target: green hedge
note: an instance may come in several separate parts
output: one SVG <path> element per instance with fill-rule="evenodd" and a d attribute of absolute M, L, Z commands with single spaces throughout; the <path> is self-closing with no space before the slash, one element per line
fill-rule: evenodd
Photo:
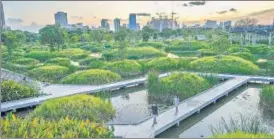
<path fill-rule="evenodd" d="M 178 68 L 178 60 L 176 59 L 165 57 L 161 57 L 159 58 L 153 59 L 147 63 L 145 65 L 145 69 L 148 70 L 158 70 L 164 72 L 162 71 L 167 71 L 174 70 Z"/>
<path fill-rule="evenodd" d="M 88 70 L 85 70 L 74 73 L 67 76 L 63 78 L 61 82 L 65 84 L 88 84 L 93 85 L 100 84 L 104 84 L 120 80 L 121 78 L 119 74 L 112 72 L 108 70 L 92 69 Z"/>
<path fill-rule="evenodd" d="M 13 100 L 24 99 L 22 98 L 34 97 L 39 96 L 39 92 L 37 90 L 30 86 L 26 84 L 20 84 L 14 81 L 10 80 L 3 80 L 5 81 L 1 81 L 1 102 L 9 101 Z"/>
<path fill-rule="evenodd" d="M 191 62 L 191 68 L 198 71 L 205 72 L 222 73 L 241 74 L 254 74 L 258 73 L 259 69 L 260 68 L 251 62 L 238 57 L 232 56 L 226 56 L 216 57 L 212 56 L 210 57 L 204 57 Z"/>
<path fill-rule="evenodd" d="M 66 58 L 62 58 L 58 57 L 56 58 L 50 59 L 45 62 L 48 64 L 53 64 L 62 66 L 69 67 L 71 65 L 70 60 L 71 59 Z"/>
<path fill-rule="evenodd" d="M 255 58 L 251 53 L 247 52 L 235 52 L 237 53 L 233 53 L 230 55 L 235 56 L 242 58 L 246 60 L 253 61 L 255 61 Z"/>
<path fill-rule="evenodd" d="M 66 57 L 71 59 L 76 60 L 82 59 L 88 57 L 88 53 L 84 50 L 79 48 L 68 48 L 70 49 L 65 49 L 56 53 L 56 55 L 58 55 L 60 57 Z"/>
<path fill-rule="evenodd" d="M 264 133 L 257 134 L 251 133 L 247 133 L 240 131 L 238 131 L 234 133 L 229 133 L 217 135 L 215 135 L 211 138 L 274 138 L 274 135 L 272 134 L 262 134 Z"/>
<path fill-rule="evenodd" d="M 47 51 L 32 51 L 28 53 L 25 55 L 25 57 L 30 58 L 36 59 L 40 61 L 45 61 L 52 58 L 56 57 L 55 54 L 55 53 Z"/>
<path fill-rule="evenodd" d="M 44 66 L 33 69 L 30 71 L 28 73 L 29 76 L 37 79 L 38 80 L 48 82 L 58 82 L 58 80 L 65 76 L 69 74 L 69 69 L 67 67 L 55 65 L 48 65 Z"/>
<path fill-rule="evenodd" d="M 140 47 L 138 48 L 127 48 L 124 50 L 123 51 L 116 49 L 109 51 L 103 52 L 102 57 L 106 60 L 113 60 L 130 59 L 147 59 L 157 57 L 161 57 L 167 55 L 163 52 L 162 52 L 159 50 L 152 47 Z"/>
<path fill-rule="evenodd" d="M 31 58 L 21 58 L 19 59 L 13 60 L 12 63 L 23 65 L 36 65 L 40 63 L 39 60 L 38 60 Z"/>
<path fill-rule="evenodd" d="M 105 62 L 101 60 L 100 60 L 97 58 L 91 57 L 87 57 L 87 58 L 80 60 L 79 63 L 81 66 L 86 66 L 86 67 L 95 69 L 99 68 L 103 68 L 105 66 Z"/>
<path fill-rule="evenodd" d="M 9 116 L 8 114 L 7 118 L 1 118 L 1 137 L 4 138 L 113 138 L 114 136 L 113 131 L 110 130 L 102 124 L 94 123 L 93 121 L 85 120 L 80 121 L 71 119 L 70 117 L 65 118 L 61 118 L 61 119 L 57 121 L 53 121 L 45 120 L 41 118 L 35 118 L 30 120 L 28 119 L 17 118 L 14 116 Z"/>
<path fill-rule="evenodd" d="M 138 43 L 136 46 L 142 47 L 146 46 L 144 47 L 149 47 L 149 46 L 159 49 L 159 48 L 163 48 L 167 46 L 166 44 L 159 42 L 140 42 L 142 43 Z"/>
<path fill-rule="evenodd" d="M 97 97 L 96 97 L 89 95 L 75 95 L 71 96 L 59 98 L 58 98 L 47 101 L 38 106 L 28 117 L 32 119 L 36 117 L 38 118 L 42 118 L 48 120 L 53 120 L 58 121 L 58 119 L 67 117 L 72 118 L 75 120 L 89 120 L 97 123 L 106 122 L 107 122 L 115 116 L 115 110 L 112 105 L 109 101 L 107 102 Z"/>
<path fill-rule="evenodd" d="M 122 76 L 128 76 L 137 75 L 142 73 L 142 67 L 139 63 L 134 60 L 122 60 L 124 61 L 119 61 L 108 63 L 106 67 L 107 69 L 117 73 L 121 75 Z"/>

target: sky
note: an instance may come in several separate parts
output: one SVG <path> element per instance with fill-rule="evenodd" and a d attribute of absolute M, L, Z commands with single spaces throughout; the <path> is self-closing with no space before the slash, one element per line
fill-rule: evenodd
<path fill-rule="evenodd" d="M 242 18 L 249 17 L 258 19 L 260 24 L 272 24 L 274 17 L 274 1 L 207 1 L 203 2 L 201 1 L 197 2 L 183 1 L 3 1 L 6 23 L 13 29 L 27 30 L 33 32 L 37 32 L 42 27 L 48 24 L 54 24 L 54 13 L 60 11 L 67 12 L 69 24 L 81 22 L 89 26 L 96 26 L 100 25 L 100 19 L 105 18 L 110 20 L 111 28 L 113 28 L 113 19 L 117 17 L 122 19 L 121 24 L 128 23 L 128 18 L 130 13 L 147 13 L 152 15 L 150 16 L 137 16 L 137 22 L 143 26 L 152 17 L 160 17 L 155 13 L 166 13 L 168 17 L 171 17 L 172 9 L 176 14 L 174 16 L 181 25 L 182 23 L 189 24 L 199 23 L 202 24 L 207 20 L 214 20 L 223 21 L 230 20 L 234 21 Z"/>

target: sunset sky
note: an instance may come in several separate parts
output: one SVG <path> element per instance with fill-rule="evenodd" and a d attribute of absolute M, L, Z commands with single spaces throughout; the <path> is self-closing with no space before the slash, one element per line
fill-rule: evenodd
<path fill-rule="evenodd" d="M 203 4 L 192 4 L 187 1 L 135 1 L 58 1 L 30 1 L 26 2 L 20 1 L 4 1 L 3 3 L 6 21 L 8 25 L 15 29 L 31 30 L 35 32 L 43 26 L 54 23 L 54 14 L 58 11 L 63 11 L 68 13 L 68 19 L 69 23 L 83 22 L 85 24 L 91 26 L 99 26 L 101 18 L 106 18 L 111 20 L 110 23 L 112 27 L 113 19 L 117 17 L 123 19 L 122 23 L 128 23 L 128 19 L 129 13 L 148 13 L 152 15 L 145 17 L 142 16 L 137 18 L 137 22 L 141 23 L 141 25 L 145 24 L 151 17 L 157 17 L 156 12 L 163 12 L 167 13 L 169 17 L 173 6 L 173 11 L 177 14 L 173 17 L 178 17 L 179 24 L 186 23 L 188 24 L 193 23 L 204 23 L 205 20 L 212 19 L 220 21 L 225 20 L 235 20 L 246 17 L 253 17 L 258 19 L 261 24 L 270 24 L 273 22 L 274 14 L 274 1 L 207 1 Z"/>

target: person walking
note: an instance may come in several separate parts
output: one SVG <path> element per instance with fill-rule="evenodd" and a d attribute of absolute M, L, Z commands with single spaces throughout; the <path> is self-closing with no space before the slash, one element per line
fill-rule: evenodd
<path fill-rule="evenodd" d="M 158 108 L 157 104 L 153 104 L 152 107 L 152 111 L 153 121 L 152 128 L 156 123 L 157 125 L 157 118 L 156 120 L 158 113 Z"/>
<path fill-rule="evenodd" d="M 178 111 L 179 102 L 179 98 L 180 97 L 176 96 L 174 98 L 175 111 L 175 115 L 177 115 L 179 110 Z"/>

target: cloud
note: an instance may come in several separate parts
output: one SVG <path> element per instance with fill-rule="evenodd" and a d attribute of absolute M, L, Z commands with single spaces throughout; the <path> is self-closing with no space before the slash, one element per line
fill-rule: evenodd
<path fill-rule="evenodd" d="M 23 23 L 23 20 L 18 18 L 7 18 L 7 23 L 10 24 L 19 24 Z"/>
<path fill-rule="evenodd" d="M 220 11 L 215 13 L 219 14 L 224 14 L 228 12 L 226 11 Z"/>
<path fill-rule="evenodd" d="M 152 14 L 146 13 L 136 13 L 138 17 L 139 16 L 150 16 Z"/>
<path fill-rule="evenodd" d="M 269 9 L 264 10 L 256 12 L 254 12 L 247 15 L 249 16 L 258 16 L 270 13 L 274 12 L 274 8 Z"/>
<path fill-rule="evenodd" d="M 71 16 L 72 19 L 76 19 L 81 20 L 84 18 L 81 16 Z"/>
<path fill-rule="evenodd" d="M 185 3 L 181 6 L 185 7 L 188 7 L 188 4 Z"/>
<path fill-rule="evenodd" d="M 201 6 L 206 4 L 206 2 L 204 1 L 193 1 L 189 2 L 189 5 L 192 6 Z"/>
<path fill-rule="evenodd" d="M 228 11 L 232 12 L 236 12 L 238 10 L 234 8 L 232 8 Z"/>

